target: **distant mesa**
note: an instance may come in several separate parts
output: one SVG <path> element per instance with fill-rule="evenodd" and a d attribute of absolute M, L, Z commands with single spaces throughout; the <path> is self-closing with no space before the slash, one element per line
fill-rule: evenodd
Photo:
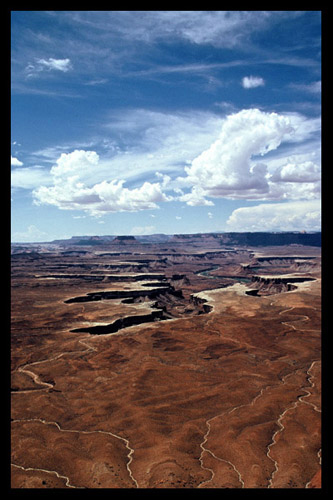
<path fill-rule="evenodd" d="M 138 243 L 134 236 L 99 236 L 95 236 L 91 236 L 89 237 L 85 236 L 77 237 L 73 237 L 69 240 L 55 240 L 54 243 L 58 243 L 66 245 L 90 246 L 107 245 L 111 244 L 120 245 Z"/>
<path fill-rule="evenodd" d="M 165 235 L 161 233 L 149 235 L 138 235 L 137 237 L 124 235 L 80 236 L 73 236 L 69 239 L 54 240 L 48 243 L 64 246 L 82 246 L 115 245 L 165 244 L 175 244 L 179 245 L 196 244 L 205 244 L 213 246 L 259 246 L 304 245 L 321 247 L 321 232 L 315 232 L 295 231 L 293 232 L 227 232 L 184 234 Z M 25 244 L 26 249 L 32 244 Z M 13 244 L 21 244 L 18 242 Z"/>
<path fill-rule="evenodd" d="M 112 240 L 111 244 L 114 245 L 123 245 L 137 243 L 137 241 L 135 237 L 133 236 L 117 236 Z"/>
<path fill-rule="evenodd" d="M 85 238 L 81 239 L 75 242 L 76 245 L 101 245 L 105 243 L 103 239 L 104 238 L 102 238 L 98 236 L 91 236 L 93 237 Z"/>
<path fill-rule="evenodd" d="M 171 242 L 186 243 L 205 242 L 214 241 L 218 244 L 223 245 L 263 246 L 297 245 L 321 246 L 321 232 L 308 233 L 304 232 L 283 232 L 279 233 L 275 232 L 240 232 L 218 233 L 181 234 L 176 234 L 172 237 Z"/>

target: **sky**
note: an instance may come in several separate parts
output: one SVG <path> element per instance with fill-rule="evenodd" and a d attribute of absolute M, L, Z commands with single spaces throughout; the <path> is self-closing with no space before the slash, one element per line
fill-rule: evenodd
<path fill-rule="evenodd" d="M 11 221 L 13 242 L 38 242 L 84 235 L 132 235 L 246 231 L 321 231 L 321 11 L 11 11 Z"/>

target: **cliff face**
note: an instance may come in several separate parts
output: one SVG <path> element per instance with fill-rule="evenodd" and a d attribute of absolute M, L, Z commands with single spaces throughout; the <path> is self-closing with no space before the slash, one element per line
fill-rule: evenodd
<path fill-rule="evenodd" d="M 248 295 L 260 296 L 261 295 L 268 295 L 295 290 L 297 287 L 292 283 L 301 283 L 307 281 L 312 281 L 315 279 L 310 277 L 294 276 L 276 276 L 278 277 L 270 276 L 271 277 L 263 276 L 252 276 L 251 283 L 257 287 L 253 290 L 249 290 L 245 293 Z"/>
<path fill-rule="evenodd" d="M 114 245 L 132 244 L 137 243 L 137 241 L 135 237 L 133 236 L 117 236 L 112 240 L 111 244 Z"/>
<path fill-rule="evenodd" d="M 260 232 L 231 232 L 227 233 L 220 233 L 216 234 L 212 233 L 202 234 L 188 234 L 184 235 L 180 234 L 174 236 L 171 241 L 181 243 L 179 242 L 209 241 L 213 241 L 222 245 L 262 246 L 278 246 L 294 244 L 313 246 L 321 246 L 321 232 L 313 233 L 300 233 L 288 232 L 282 233 Z"/>
<path fill-rule="evenodd" d="M 140 244 L 148 242 L 158 244 L 181 244 L 198 243 L 205 244 L 216 247 L 218 245 L 264 246 L 301 245 L 314 246 L 321 247 L 321 232 L 311 233 L 285 232 L 281 233 L 263 232 L 227 232 L 225 233 L 206 233 L 188 234 L 162 235 L 157 235 L 139 236 L 135 238 L 134 236 L 109 236 L 111 235 L 87 237 L 86 236 L 78 237 L 73 237 L 67 240 L 54 240 L 52 243 L 64 246 L 79 245 L 79 246 L 92 245 L 115 245 Z"/>

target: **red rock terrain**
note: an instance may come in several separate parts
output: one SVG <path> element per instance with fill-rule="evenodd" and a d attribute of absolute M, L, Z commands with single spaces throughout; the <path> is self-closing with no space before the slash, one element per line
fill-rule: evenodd
<path fill-rule="evenodd" d="M 60 246 L 14 250 L 12 261 L 12 488 L 321 488 L 321 307 L 320 248 L 294 246 L 252 248 L 240 247 L 227 248 L 216 247 L 216 241 L 203 245 L 166 243 L 146 245 L 120 241 L 109 246 L 64 248 Z M 288 289 L 288 276 L 299 278 Z"/>

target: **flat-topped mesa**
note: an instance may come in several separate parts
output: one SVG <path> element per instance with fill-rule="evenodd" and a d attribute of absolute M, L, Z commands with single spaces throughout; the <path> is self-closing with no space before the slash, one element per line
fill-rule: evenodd
<path fill-rule="evenodd" d="M 316 279 L 312 277 L 300 276 L 289 275 L 281 276 L 276 276 L 272 275 L 268 276 L 258 276 L 254 275 L 253 277 L 252 275 L 251 281 L 255 283 L 259 283 L 267 285 L 270 284 L 281 284 L 296 283 L 300 283 L 308 281 L 313 281 Z"/>
<path fill-rule="evenodd" d="M 111 245 L 120 244 L 120 245 L 127 244 L 132 244 L 139 243 L 134 236 L 117 236 L 111 241 Z"/>
<path fill-rule="evenodd" d="M 299 245 L 303 245 L 321 247 L 321 232 L 310 233 L 300 232 L 285 232 L 281 233 L 261 232 L 228 232 L 226 233 L 210 233 L 188 234 L 175 234 L 170 241 L 172 243 L 194 243 L 199 242 L 213 245 L 266 246 Z"/>
<path fill-rule="evenodd" d="M 251 284 L 257 286 L 257 288 L 250 290 L 246 291 L 246 294 L 255 296 L 275 294 L 275 293 L 288 292 L 296 289 L 298 287 L 293 283 L 301 283 L 309 281 L 313 281 L 316 279 L 312 277 L 303 276 L 287 275 L 281 276 L 268 275 L 264 276 L 252 276 L 251 280 Z"/>

